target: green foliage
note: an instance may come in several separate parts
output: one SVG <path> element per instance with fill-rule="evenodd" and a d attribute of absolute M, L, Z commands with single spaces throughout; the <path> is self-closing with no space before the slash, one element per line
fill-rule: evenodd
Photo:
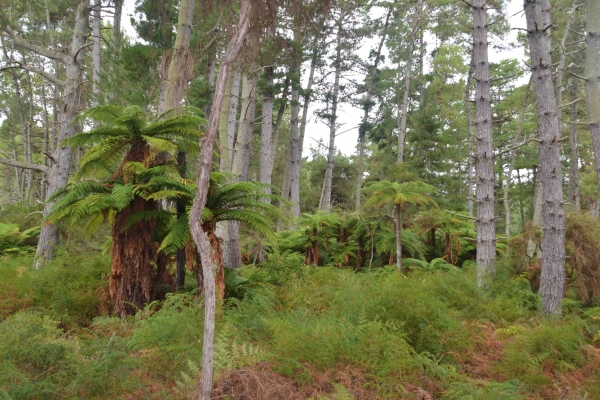
<path fill-rule="evenodd" d="M 503 383 L 480 381 L 470 383 L 458 382 L 451 385 L 442 398 L 445 400 L 518 400 L 523 398 L 519 392 L 520 381 L 517 379 L 501 382 Z"/>
<path fill-rule="evenodd" d="M 62 257 L 39 270 L 32 270 L 32 259 L 28 257 L 10 258 L 4 257 L 1 262 L 0 275 L 0 311 L 0 317 L 8 315 L 18 309 L 30 308 L 31 310 L 49 315 L 60 321 L 63 328 L 68 329 L 89 325 L 94 317 L 100 314 L 107 313 L 109 308 L 107 277 L 109 270 L 109 262 L 103 257 L 96 255 L 91 257 L 87 254 L 78 256 Z"/>
<path fill-rule="evenodd" d="M 584 325 L 581 319 L 567 319 L 563 321 L 547 321 L 543 324 L 538 324 L 528 327 L 523 327 L 510 335 L 512 339 L 506 346 L 504 356 L 497 366 L 498 370 L 508 375 L 518 377 L 526 385 L 531 388 L 541 384 L 550 383 L 548 377 L 542 373 L 545 369 L 560 372 L 566 372 L 574 370 L 582 366 L 586 358 L 582 349 L 585 341 L 583 333 Z"/>

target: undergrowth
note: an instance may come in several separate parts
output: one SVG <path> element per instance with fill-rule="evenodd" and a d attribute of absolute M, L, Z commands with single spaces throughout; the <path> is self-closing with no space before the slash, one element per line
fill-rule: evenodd
<path fill-rule="evenodd" d="M 546 319 L 539 316 L 539 300 L 525 276 L 499 272 L 498 282 L 486 293 L 476 287 L 473 267 L 468 264 L 461 268 L 418 268 L 401 275 L 393 267 L 358 273 L 346 269 L 303 266 L 303 256 L 272 255 L 262 266 L 242 268 L 241 274 L 228 274 L 228 296 L 217 312 L 215 374 L 219 393 L 235 393 L 235 381 L 259 393 L 268 381 L 273 393 L 293 392 L 298 399 L 392 399 L 401 398 L 494 399 L 558 398 L 568 385 L 571 395 L 600 399 L 598 350 L 593 340 L 600 329 L 599 312 L 567 299 L 563 319 Z M 0 398 L 21 399 L 83 398 L 88 399 L 136 398 L 153 399 L 186 399 L 193 394 L 200 371 L 204 311 L 201 302 L 194 292 L 170 294 L 164 301 L 151 304 L 135 316 L 122 320 L 110 316 L 106 284 L 109 265 L 104 257 L 63 256 L 40 271 L 31 270 L 31 257 L 3 256 L 0 277 Z"/>

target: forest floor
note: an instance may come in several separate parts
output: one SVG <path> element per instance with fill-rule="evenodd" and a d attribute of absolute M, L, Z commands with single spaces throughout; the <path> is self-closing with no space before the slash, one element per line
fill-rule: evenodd
<path fill-rule="evenodd" d="M 262 267 L 245 267 L 240 274 L 227 274 L 227 297 L 219 306 L 217 317 L 214 398 L 257 399 L 579 399 L 600 399 L 600 343 L 593 341 L 600 328 L 600 308 L 585 307 L 576 301 L 565 298 L 563 318 L 550 319 L 539 316 L 539 297 L 533 292 L 526 277 L 500 273 L 497 282 L 487 293 L 477 289 L 472 269 L 398 273 L 394 268 L 360 272 L 330 267 L 303 267 L 301 255 L 272 256 Z M 28 255 L 3 256 L 0 260 L 0 399 L 190 399 L 199 379 L 203 325 L 202 303 L 191 284 L 179 293 L 169 294 L 165 301 L 154 303 L 124 321 L 110 316 L 111 305 L 107 285 L 109 262 L 106 256 L 85 254 L 63 255 L 41 271 L 32 270 Z"/>

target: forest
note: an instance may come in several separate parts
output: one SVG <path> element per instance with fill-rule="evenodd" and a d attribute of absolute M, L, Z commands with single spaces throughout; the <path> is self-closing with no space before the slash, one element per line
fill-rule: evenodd
<path fill-rule="evenodd" d="M 0 0 L 0 399 L 240 399 L 244 400 L 499 399 L 600 400 L 600 0 L 325 0 Z"/>

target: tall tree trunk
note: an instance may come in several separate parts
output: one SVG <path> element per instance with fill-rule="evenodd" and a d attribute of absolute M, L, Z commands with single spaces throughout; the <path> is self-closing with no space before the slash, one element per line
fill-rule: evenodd
<path fill-rule="evenodd" d="M 194 12 L 195 0 L 181 0 L 179 6 L 179 11 L 176 37 L 167 72 L 166 80 L 164 88 L 164 101 L 162 110 L 159 109 L 159 115 L 169 110 L 179 108 L 184 95 L 185 88 L 192 74 L 192 64 L 189 49 Z"/>
<path fill-rule="evenodd" d="M 101 61 L 101 0 L 93 0 L 92 17 L 92 39 L 93 43 L 92 50 L 92 88 L 93 98 L 92 105 L 99 105 L 100 91 L 99 83 L 100 85 Z M 98 121 L 94 121 L 94 126 L 97 127 L 99 123 Z"/>
<path fill-rule="evenodd" d="M 329 211 L 331 204 L 332 181 L 333 173 L 335 149 L 335 142 L 337 117 L 337 113 L 339 90 L 341 70 L 341 57 L 342 35 L 343 33 L 341 23 L 338 28 L 335 64 L 335 73 L 333 90 L 332 94 L 331 115 L 329 123 L 330 133 L 328 152 L 327 163 L 323 187 L 323 194 L 319 205 L 319 209 Z"/>
<path fill-rule="evenodd" d="M 234 157 L 235 138 L 237 129 L 238 108 L 241 85 L 241 71 L 236 69 L 232 71 L 231 78 L 232 82 L 228 113 L 228 127 L 227 140 L 229 152 L 229 158 L 231 165 L 229 171 L 230 172 Z"/>
<path fill-rule="evenodd" d="M 296 217 L 300 216 L 300 190 L 299 186 L 300 172 L 300 165 L 301 161 L 300 157 L 301 151 L 299 147 L 299 87 L 300 65 L 299 60 L 293 60 L 292 72 L 297 78 L 293 80 L 292 85 L 291 113 L 290 130 L 290 188 L 291 216 Z"/>
<path fill-rule="evenodd" d="M 569 133 L 570 156 L 569 159 L 569 202 L 573 211 L 577 212 L 581 211 L 579 179 L 579 153 L 578 144 L 579 146 L 577 121 L 578 117 L 578 105 L 576 101 L 578 97 L 579 89 L 579 78 L 572 76 L 571 94 L 570 117 L 571 123 Z"/>
<path fill-rule="evenodd" d="M 251 72 L 251 75 L 244 73 L 242 80 L 242 102 L 239 123 L 238 133 L 236 141 L 232 167 L 232 173 L 237 177 L 238 181 L 247 181 L 252 147 L 254 125 L 256 110 L 256 84 L 257 78 L 255 72 Z"/>
<path fill-rule="evenodd" d="M 531 80 L 530 78 L 526 91 L 522 106 L 521 113 L 519 117 L 519 125 L 517 133 L 512 137 L 512 145 L 513 149 L 510 153 L 510 161 L 504 184 L 503 202 L 505 214 L 505 236 L 510 240 L 511 230 L 511 214 L 509 202 L 509 191 L 516 158 L 516 148 L 521 139 L 526 108 L 531 86 Z M 510 246 L 507 246 L 507 258 L 510 254 Z"/>
<path fill-rule="evenodd" d="M 390 17 L 392 12 L 392 7 L 388 11 L 384 25 L 384 29 L 375 56 L 374 62 L 369 71 L 369 82 L 365 98 L 365 103 L 363 116 L 360 128 L 359 129 L 358 152 L 357 181 L 355 195 L 355 211 L 358 212 L 361 206 L 361 194 L 364 171 L 364 156 L 365 144 L 369 121 L 369 116 L 374 89 L 375 81 L 377 77 L 378 66 L 381 58 L 381 52 L 386 39 L 388 30 Z"/>
<path fill-rule="evenodd" d="M 265 77 L 266 87 L 263 95 L 262 114 L 261 137 L 260 170 L 260 181 L 271 184 L 274 159 L 273 144 L 273 127 L 274 83 L 274 68 L 269 66 L 265 70 Z M 271 187 L 265 187 L 265 194 L 271 194 Z M 270 203 L 270 198 L 266 197 L 263 201 Z"/>
<path fill-rule="evenodd" d="M 492 129 L 491 106 L 488 53 L 486 0 L 474 0 L 472 9 L 474 26 L 473 43 L 473 53 L 475 88 L 475 116 L 476 138 L 477 210 L 477 282 L 479 287 L 486 287 L 494 277 L 496 255 L 494 183 L 495 179 Z"/>
<path fill-rule="evenodd" d="M 303 103 L 302 118 L 299 127 L 299 159 L 302 160 L 302 157 L 306 126 L 308 118 L 308 112 L 309 106 L 313 92 L 312 88 L 314 83 L 314 77 L 320 53 L 319 41 L 321 37 L 320 35 L 316 35 L 313 44 L 313 50 L 307 85 L 303 95 Z"/>
<path fill-rule="evenodd" d="M 222 172 L 231 172 L 232 163 L 231 162 L 228 137 L 228 129 L 229 125 L 228 121 L 229 113 L 229 109 L 232 97 L 232 77 L 230 76 L 227 81 L 224 101 L 219 122 L 218 135 L 219 145 L 220 165 L 219 170 Z"/>
<path fill-rule="evenodd" d="M 283 117 L 287 104 L 287 99 L 289 95 L 289 91 L 290 81 L 289 77 L 286 77 L 282 94 L 281 103 L 277 112 L 277 115 L 273 129 L 272 152 L 273 157 L 275 156 L 277 148 L 281 126 L 283 121 Z"/>
<path fill-rule="evenodd" d="M 57 189 L 67 184 L 71 158 L 71 152 L 69 147 L 60 144 L 63 140 L 72 136 L 76 133 L 74 124 L 72 122 L 81 108 L 80 90 L 81 84 L 80 80 L 83 66 L 84 52 L 83 48 L 89 28 L 88 15 L 88 0 L 80 0 L 76 12 L 74 32 L 69 55 L 65 57 L 57 56 L 53 59 L 65 61 L 66 67 L 66 77 L 63 88 L 62 106 L 58 110 L 58 121 L 60 129 L 57 136 L 57 145 L 54 150 L 52 157 L 55 161 L 51 166 L 48 178 L 48 196 L 52 195 Z M 54 249 L 58 241 L 58 233 L 55 224 L 44 224 L 41 229 L 35 259 L 35 267 L 40 268 L 44 260 L 49 260 L 53 258 Z M 42 215 L 47 216 L 53 206 L 53 202 L 46 202 Z"/>
<path fill-rule="evenodd" d="M 534 175 L 534 187 L 532 225 L 532 234 L 528 241 L 527 250 L 526 254 L 530 261 L 532 261 L 537 249 L 537 257 L 541 259 L 541 250 L 536 242 L 533 238 L 535 230 L 540 229 L 542 220 L 542 209 L 543 191 L 539 168 L 536 167 Z"/>
<path fill-rule="evenodd" d="M 402 251 L 401 230 L 402 226 L 401 213 L 401 205 L 395 204 L 395 223 L 396 245 L 396 250 L 397 266 L 399 272 L 402 268 Z"/>
<path fill-rule="evenodd" d="M 465 111 L 468 134 L 468 147 L 467 170 L 467 203 L 468 215 L 472 218 L 474 214 L 474 181 L 475 177 L 474 172 L 474 162 L 475 158 L 474 149 L 474 137 L 472 119 L 471 94 L 472 77 L 474 68 L 473 53 L 472 51 L 470 65 L 465 88 Z"/>
<path fill-rule="evenodd" d="M 411 82 L 412 67 L 416 43 L 416 36 L 418 29 L 422 4 L 422 0 L 418 0 L 418 2 L 415 10 L 415 14 L 411 30 L 408 58 L 405 71 L 405 77 L 403 98 L 401 107 L 399 109 L 399 113 L 398 128 L 398 146 L 397 163 L 401 164 L 403 162 L 406 131 L 406 125 Z"/>
<path fill-rule="evenodd" d="M 575 11 L 582 5 L 579 4 L 573 4 L 571 8 L 567 13 L 565 26 L 562 38 L 560 42 L 559 51 L 560 56 L 558 66 L 556 70 L 555 89 L 557 105 L 558 107 L 562 106 L 563 75 L 565 67 L 566 55 L 566 42 L 571 32 L 570 28 Z M 559 110 L 560 113 L 560 107 Z"/>
<path fill-rule="evenodd" d="M 42 83 L 42 101 L 44 113 L 44 127 L 45 131 L 44 140 L 44 166 L 48 167 L 49 163 L 48 154 L 50 154 L 50 125 L 48 109 L 47 105 L 46 92 L 46 85 Z M 47 197 L 47 177 L 45 173 L 42 179 L 42 183 L 41 200 L 44 201 Z"/>
<path fill-rule="evenodd" d="M 218 265 L 219 260 L 215 260 L 212 256 L 210 240 L 201 225 L 203 211 L 206 204 L 210 181 L 214 143 L 217 135 L 220 113 L 224 100 L 226 84 L 231 66 L 235 61 L 249 29 L 252 4 L 250 0 L 240 0 L 240 17 L 237 29 L 230 41 L 220 65 L 213 101 L 210 119 L 204 137 L 200 139 L 201 154 L 198 164 L 197 190 L 190 214 L 190 231 L 199 253 L 201 260 L 204 279 L 205 309 L 202 366 L 202 380 L 199 386 L 198 394 L 198 400 L 210 400 L 212 387 L 214 346 L 215 310 L 215 285 L 214 270 Z"/>
<path fill-rule="evenodd" d="M 114 6 L 113 27 L 112 38 L 113 46 L 113 50 L 117 52 L 120 50 L 121 40 L 122 39 L 121 26 L 122 11 L 123 5 L 124 0 L 114 0 Z"/>
<path fill-rule="evenodd" d="M 542 245 L 543 252 L 540 288 L 544 312 L 548 314 L 560 314 L 565 280 L 565 231 L 563 201 L 562 174 L 561 170 L 559 140 L 561 135 L 556 101 L 551 72 L 551 5 L 549 0 L 525 0 L 525 7 L 533 76 L 537 98 L 538 111 L 539 143 L 538 161 L 543 189 L 542 220 L 544 235 Z"/>
<path fill-rule="evenodd" d="M 587 0 L 586 43 L 587 47 L 586 52 L 585 77 L 586 104 L 588 113 L 588 121 L 593 145 L 597 176 L 600 183 L 600 0 Z"/>
<path fill-rule="evenodd" d="M 235 144 L 235 148 L 232 167 L 232 172 L 237 182 L 243 182 L 248 180 L 248 174 L 252 145 L 256 103 L 256 73 L 252 72 L 251 77 L 247 73 L 243 73 L 242 80 L 242 100 L 237 138 Z M 227 231 L 224 237 L 224 244 L 223 255 L 226 268 L 233 269 L 237 269 L 242 266 L 239 231 L 240 229 L 240 223 L 235 221 L 227 221 Z"/>

